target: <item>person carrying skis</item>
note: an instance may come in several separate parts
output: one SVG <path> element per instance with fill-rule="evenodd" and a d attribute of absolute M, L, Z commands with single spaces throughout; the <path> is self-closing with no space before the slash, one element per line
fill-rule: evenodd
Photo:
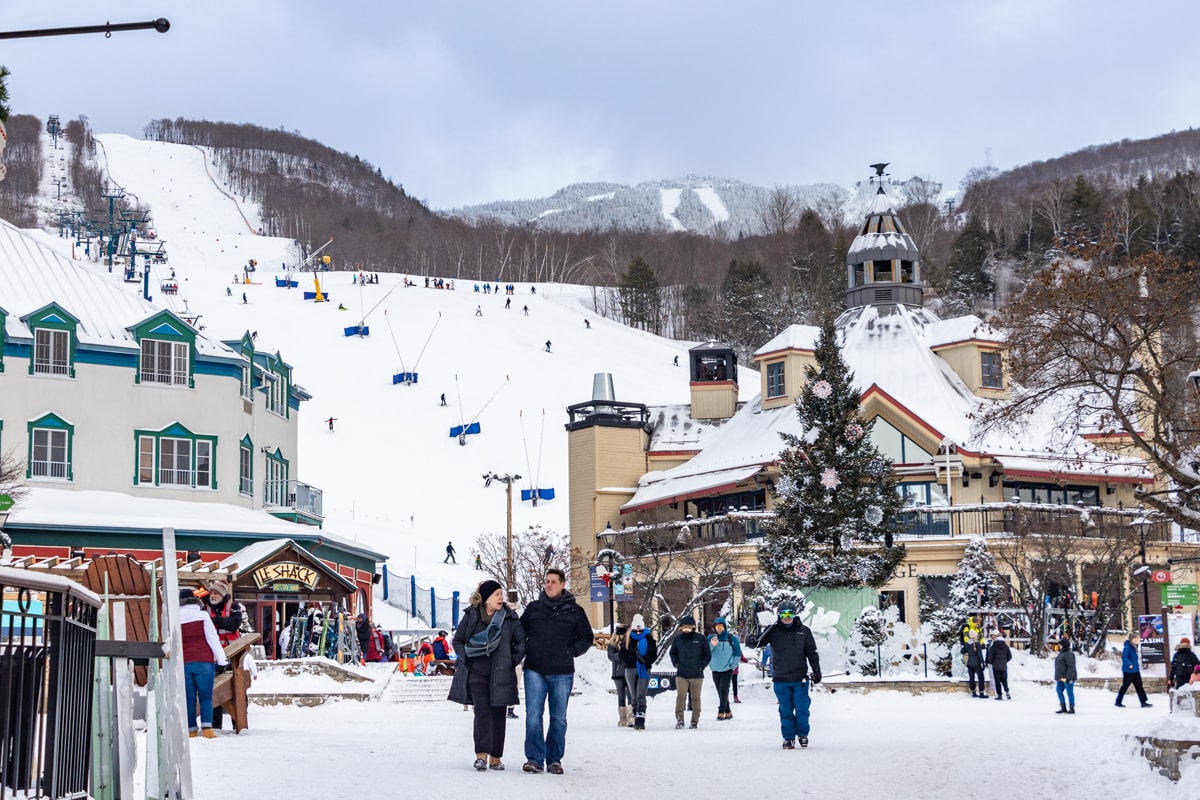
<path fill-rule="evenodd" d="M 774 691 L 777 699 L 783 740 L 782 749 L 795 749 L 797 739 L 801 748 L 807 748 L 809 734 L 810 686 L 820 683 L 822 677 L 817 649 L 811 630 L 796 618 L 803 601 L 784 600 L 777 608 L 778 619 L 755 638 L 748 639 L 747 645 L 754 647 L 771 646 L 772 654 Z"/>

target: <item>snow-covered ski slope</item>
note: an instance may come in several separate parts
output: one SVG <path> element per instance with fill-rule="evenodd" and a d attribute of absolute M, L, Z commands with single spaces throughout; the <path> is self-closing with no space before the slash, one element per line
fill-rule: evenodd
<path fill-rule="evenodd" d="M 404 573 L 415 564 L 421 582 L 454 588 L 472 579 L 464 567 L 440 566 L 446 541 L 454 540 L 462 564 L 477 534 L 505 529 L 504 485 L 483 486 L 483 473 L 520 473 L 519 487 L 554 488 L 557 498 L 533 508 L 514 499 L 514 529 L 536 525 L 566 533 L 568 522 L 565 406 L 590 399 L 593 373 L 612 372 L 619 400 L 650 403 L 687 402 L 686 343 L 673 342 L 599 318 L 588 311 L 588 287 L 519 284 L 507 311 L 505 295 L 474 293 L 474 281 L 456 280 L 454 291 L 426 289 L 422 276 L 410 276 L 418 286 L 402 287 L 403 275 L 379 273 L 379 285 L 353 286 L 349 270 L 318 275 L 332 302 L 302 301 L 302 293 L 313 289 L 313 273 L 296 274 L 299 289 L 277 289 L 273 281 L 289 258 L 291 240 L 256 236 L 258 209 L 213 184 L 204 153 L 195 147 L 140 141 L 119 134 L 99 137 L 112 179 L 152 209 L 154 230 L 165 243 L 180 288 L 177 297 L 156 292 L 162 274 L 154 275 L 155 302 L 200 316 L 207 333 L 229 341 L 257 330 L 257 348 L 281 353 L 313 400 L 301 405 L 298 468 L 291 476 L 323 489 L 326 529 L 389 554 L 393 571 Z M 477 419 L 483 431 L 460 446 L 448 429 Z M 256 285 L 234 285 L 248 259 L 257 260 Z M 334 243 L 325 251 L 340 268 L 335 231 L 314 231 L 316 246 L 334 234 Z M 758 393 L 758 373 L 745 371 L 742 380 L 745 399 Z M 346 337 L 342 331 L 365 317 L 369 337 Z M 392 385 L 393 373 L 418 371 L 418 384 Z M 40 238 L 70 250 L 64 241 L 45 235 Z M 336 418 L 332 434 L 324 420 Z"/>

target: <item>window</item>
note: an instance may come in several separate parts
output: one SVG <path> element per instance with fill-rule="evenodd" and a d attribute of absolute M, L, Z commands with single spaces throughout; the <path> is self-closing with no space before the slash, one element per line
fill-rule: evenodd
<path fill-rule="evenodd" d="M 930 453 L 900 431 L 884 418 L 876 416 L 874 420 L 871 435 L 871 443 L 896 465 L 913 464 L 927 464 L 933 457 Z"/>
<path fill-rule="evenodd" d="M 767 398 L 781 397 L 786 395 L 785 378 L 785 366 L 784 362 L 767 364 Z"/>
<path fill-rule="evenodd" d="M 162 385 L 194 387 L 196 330 L 171 311 L 161 311 L 128 329 L 138 342 L 140 350 L 139 368 L 135 377 L 136 382 Z"/>
<path fill-rule="evenodd" d="M 267 453 L 266 464 L 266 472 L 264 484 L 264 503 L 269 506 L 290 506 L 289 480 L 288 479 L 289 465 L 277 449 Z"/>
<path fill-rule="evenodd" d="M 29 423 L 29 445 L 27 477 L 31 479 L 73 480 L 72 466 L 73 426 L 54 414 L 48 414 Z"/>
<path fill-rule="evenodd" d="M 281 416 L 286 416 L 286 389 L 285 382 L 277 375 L 272 373 L 267 376 L 267 405 L 269 410 Z"/>
<path fill-rule="evenodd" d="M 175 385 L 189 385 L 189 345 L 185 342 L 171 342 L 144 338 L 141 343 L 141 382 Z"/>
<path fill-rule="evenodd" d="M 70 375 L 70 332 L 65 330 L 43 329 L 34 329 L 34 355 L 33 374 Z"/>
<path fill-rule="evenodd" d="M 136 484 L 143 485 L 216 489 L 216 481 L 212 466 L 217 437 L 196 435 L 177 423 L 160 432 L 140 431 L 136 433 L 138 466 Z"/>
<path fill-rule="evenodd" d="M 253 400 L 251 374 L 252 376 L 252 366 L 248 364 L 242 368 L 241 386 L 240 393 L 243 398 L 247 400 Z"/>
<path fill-rule="evenodd" d="M 982 372 L 982 386 L 987 388 L 1003 389 L 1002 358 L 1000 352 L 981 352 Z"/>
<path fill-rule="evenodd" d="M 253 496 L 252 470 L 253 462 L 253 446 L 248 436 L 243 438 L 239 448 L 239 492 L 244 495 Z"/>
<path fill-rule="evenodd" d="M 74 364 L 78 319 L 53 302 L 20 318 L 27 325 L 33 334 L 33 344 L 29 365 L 29 374 L 69 377 L 74 377 Z"/>

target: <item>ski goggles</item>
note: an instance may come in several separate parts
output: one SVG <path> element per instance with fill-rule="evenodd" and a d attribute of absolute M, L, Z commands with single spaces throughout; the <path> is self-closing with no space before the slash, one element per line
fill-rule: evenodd
<path fill-rule="evenodd" d="M 778 613 L 779 619 L 791 619 L 795 617 L 795 612 L 791 611 L 783 611 Z"/>

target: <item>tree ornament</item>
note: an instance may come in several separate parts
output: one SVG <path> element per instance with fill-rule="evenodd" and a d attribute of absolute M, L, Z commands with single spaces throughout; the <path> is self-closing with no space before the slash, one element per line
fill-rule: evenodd
<path fill-rule="evenodd" d="M 866 522 L 873 526 L 878 525 L 882 522 L 884 514 L 882 509 L 877 506 L 869 506 L 866 510 L 864 516 Z"/>
<path fill-rule="evenodd" d="M 851 442 L 856 442 L 861 439 L 864 433 L 864 429 L 863 426 L 857 423 L 852 423 L 845 428 L 845 438 Z"/>
<path fill-rule="evenodd" d="M 806 559 L 800 559 L 794 566 L 793 571 L 796 577 L 800 579 L 804 579 L 810 574 L 811 568 L 811 563 Z"/>
<path fill-rule="evenodd" d="M 817 381 L 813 385 L 813 394 L 822 400 L 827 399 L 833 394 L 833 386 L 827 381 L 822 379 Z"/>
<path fill-rule="evenodd" d="M 799 487 L 795 479 L 790 476 L 781 476 L 775 483 L 775 493 L 777 497 L 786 499 L 797 493 Z"/>
<path fill-rule="evenodd" d="M 839 486 L 841 482 L 835 469 L 831 468 L 826 468 L 821 475 L 821 483 L 826 489 L 833 490 Z"/>

